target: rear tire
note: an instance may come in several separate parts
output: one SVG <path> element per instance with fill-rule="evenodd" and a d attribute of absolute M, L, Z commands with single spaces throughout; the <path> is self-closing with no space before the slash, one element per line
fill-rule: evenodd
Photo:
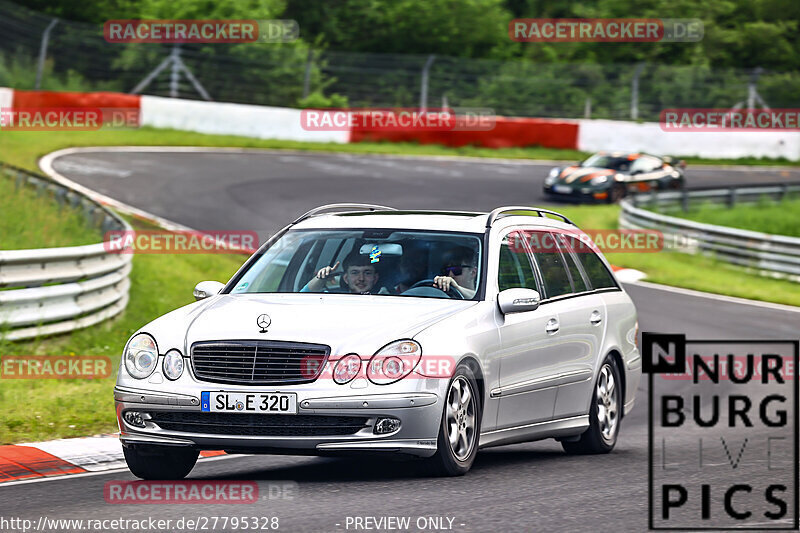
<path fill-rule="evenodd" d="M 627 195 L 627 190 L 624 184 L 620 183 L 614 183 L 608 193 L 608 203 L 613 204 L 618 203 L 621 199 Z"/>
<path fill-rule="evenodd" d="M 668 189 L 673 190 L 683 190 L 684 188 L 684 182 L 682 178 L 678 179 L 674 179 L 670 181 L 668 185 Z"/>
<path fill-rule="evenodd" d="M 145 480 L 179 480 L 185 478 L 191 471 L 195 465 L 199 454 L 198 450 L 187 449 L 164 446 L 143 445 L 123 446 L 124 456 L 129 469 L 135 476 Z"/>
<path fill-rule="evenodd" d="M 590 423 L 589 429 L 583 433 L 577 441 L 562 441 L 562 447 L 568 454 L 596 454 L 609 453 L 615 446 L 619 432 L 622 412 L 621 387 L 622 382 L 617 364 L 613 358 L 608 356 L 601 367 L 593 392 L 591 408 L 589 413 Z"/>
<path fill-rule="evenodd" d="M 428 460 L 428 465 L 433 474 L 444 476 L 460 476 L 466 474 L 471 467 L 477 454 L 482 414 L 477 382 L 472 371 L 465 365 L 457 368 L 449 384 L 439 430 L 436 454 Z"/>

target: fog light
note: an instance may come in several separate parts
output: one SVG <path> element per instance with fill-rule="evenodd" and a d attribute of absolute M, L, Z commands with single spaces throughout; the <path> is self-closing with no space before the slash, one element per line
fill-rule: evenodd
<path fill-rule="evenodd" d="M 128 424 L 132 426 L 143 428 L 146 427 L 141 413 L 137 411 L 126 411 L 123 415 L 123 417 Z"/>
<path fill-rule="evenodd" d="M 379 418 L 376 423 L 374 430 L 375 434 L 386 434 L 391 433 L 396 431 L 400 428 L 401 422 L 399 419 L 393 418 Z"/>

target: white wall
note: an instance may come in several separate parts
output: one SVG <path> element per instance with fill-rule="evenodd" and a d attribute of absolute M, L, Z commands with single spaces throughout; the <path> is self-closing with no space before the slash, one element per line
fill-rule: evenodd
<path fill-rule="evenodd" d="M 621 121 L 601 120 L 579 120 L 578 150 L 591 152 L 602 150 L 641 151 L 658 155 L 691 156 L 710 158 L 730 158 L 751 157 L 784 158 L 795 161 L 800 160 L 800 132 L 792 131 L 709 132 L 675 132 L 662 130 L 658 123 L 633 123 Z"/>
<path fill-rule="evenodd" d="M 12 108 L 13 104 L 13 89 L 6 88 L 0 87 L 0 109 Z"/>
<path fill-rule="evenodd" d="M 176 99 L 151 96 L 141 96 L 141 125 L 212 134 L 226 134 L 258 138 L 318 142 L 349 143 L 350 131 L 306 131 L 301 126 L 301 110 L 285 108 Z"/>

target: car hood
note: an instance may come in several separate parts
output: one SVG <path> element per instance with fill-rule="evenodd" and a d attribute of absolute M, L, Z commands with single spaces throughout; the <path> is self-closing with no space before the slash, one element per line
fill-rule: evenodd
<path fill-rule="evenodd" d="M 193 342 L 212 340 L 274 340 L 315 343 L 329 345 L 333 354 L 354 353 L 370 355 L 389 342 L 402 338 L 411 338 L 423 329 L 448 316 L 471 307 L 477 303 L 472 301 L 427 298 L 332 294 L 224 294 L 169 313 L 141 329 L 155 336 L 162 354 L 171 347 L 181 348 L 186 354 Z M 256 319 L 263 314 L 269 315 L 270 324 L 262 334 Z"/>
<path fill-rule="evenodd" d="M 616 170 L 597 167 L 589 167 L 571 166 L 562 170 L 558 175 L 556 183 L 562 185 L 566 185 L 574 187 L 585 187 L 590 185 L 589 181 L 594 178 L 605 175 L 610 177 L 616 174 Z"/>

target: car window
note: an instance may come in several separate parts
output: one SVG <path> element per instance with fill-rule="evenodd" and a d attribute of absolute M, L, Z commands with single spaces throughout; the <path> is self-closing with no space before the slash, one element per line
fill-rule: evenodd
<path fill-rule="evenodd" d="M 575 292 L 582 292 L 590 290 L 583 278 L 572 251 L 582 249 L 581 243 L 573 236 L 561 234 L 557 234 L 559 246 L 561 246 L 566 264 L 571 276 Z"/>
<path fill-rule="evenodd" d="M 576 254 L 580 261 L 588 277 L 593 289 L 606 288 L 616 288 L 617 285 L 613 277 L 599 257 L 590 249 L 584 247 L 580 249 L 581 253 Z"/>
<path fill-rule="evenodd" d="M 630 173 L 638 172 L 642 173 L 651 172 L 659 168 L 662 164 L 660 160 L 656 158 L 649 156 L 641 156 L 635 160 L 632 164 L 630 168 Z"/>
<path fill-rule="evenodd" d="M 555 239 L 552 234 L 543 232 L 535 232 L 531 235 L 538 235 L 540 239 L 531 239 L 531 250 L 541 273 L 547 299 L 571 293 L 573 290 L 565 262 L 561 252 L 555 244 Z"/>
<path fill-rule="evenodd" d="M 526 250 L 517 239 L 522 236 L 521 232 L 513 232 L 501 242 L 498 273 L 498 288 L 501 291 L 511 288 L 527 288 L 539 291 L 536 281 L 535 275 L 529 259 Z"/>
<path fill-rule="evenodd" d="M 482 235 L 451 232 L 381 229 L 344 229 L 340 230 L 293 230 L 288 232 L 269 247 L 258 260 L 239 276 L 230 293 L 344 293 L 369 295 L 457 298 L 461 295 L 468 299 L 477 298 L 481 276 L 481 249 Z M 445 292 L 435 287 L 433 281 L 436 276 L 450 277 L 455 283 L 456 290 Z"/>
<path fill-rule="evenodd" d="M 596 154 L 591 156 L 581 163 L 581 167 L 593 167 L 606 168 L 621 171 L 627 171 L 630 165 L 630 161 L 625 157 L 611 156 L 603 154 Z"/>

